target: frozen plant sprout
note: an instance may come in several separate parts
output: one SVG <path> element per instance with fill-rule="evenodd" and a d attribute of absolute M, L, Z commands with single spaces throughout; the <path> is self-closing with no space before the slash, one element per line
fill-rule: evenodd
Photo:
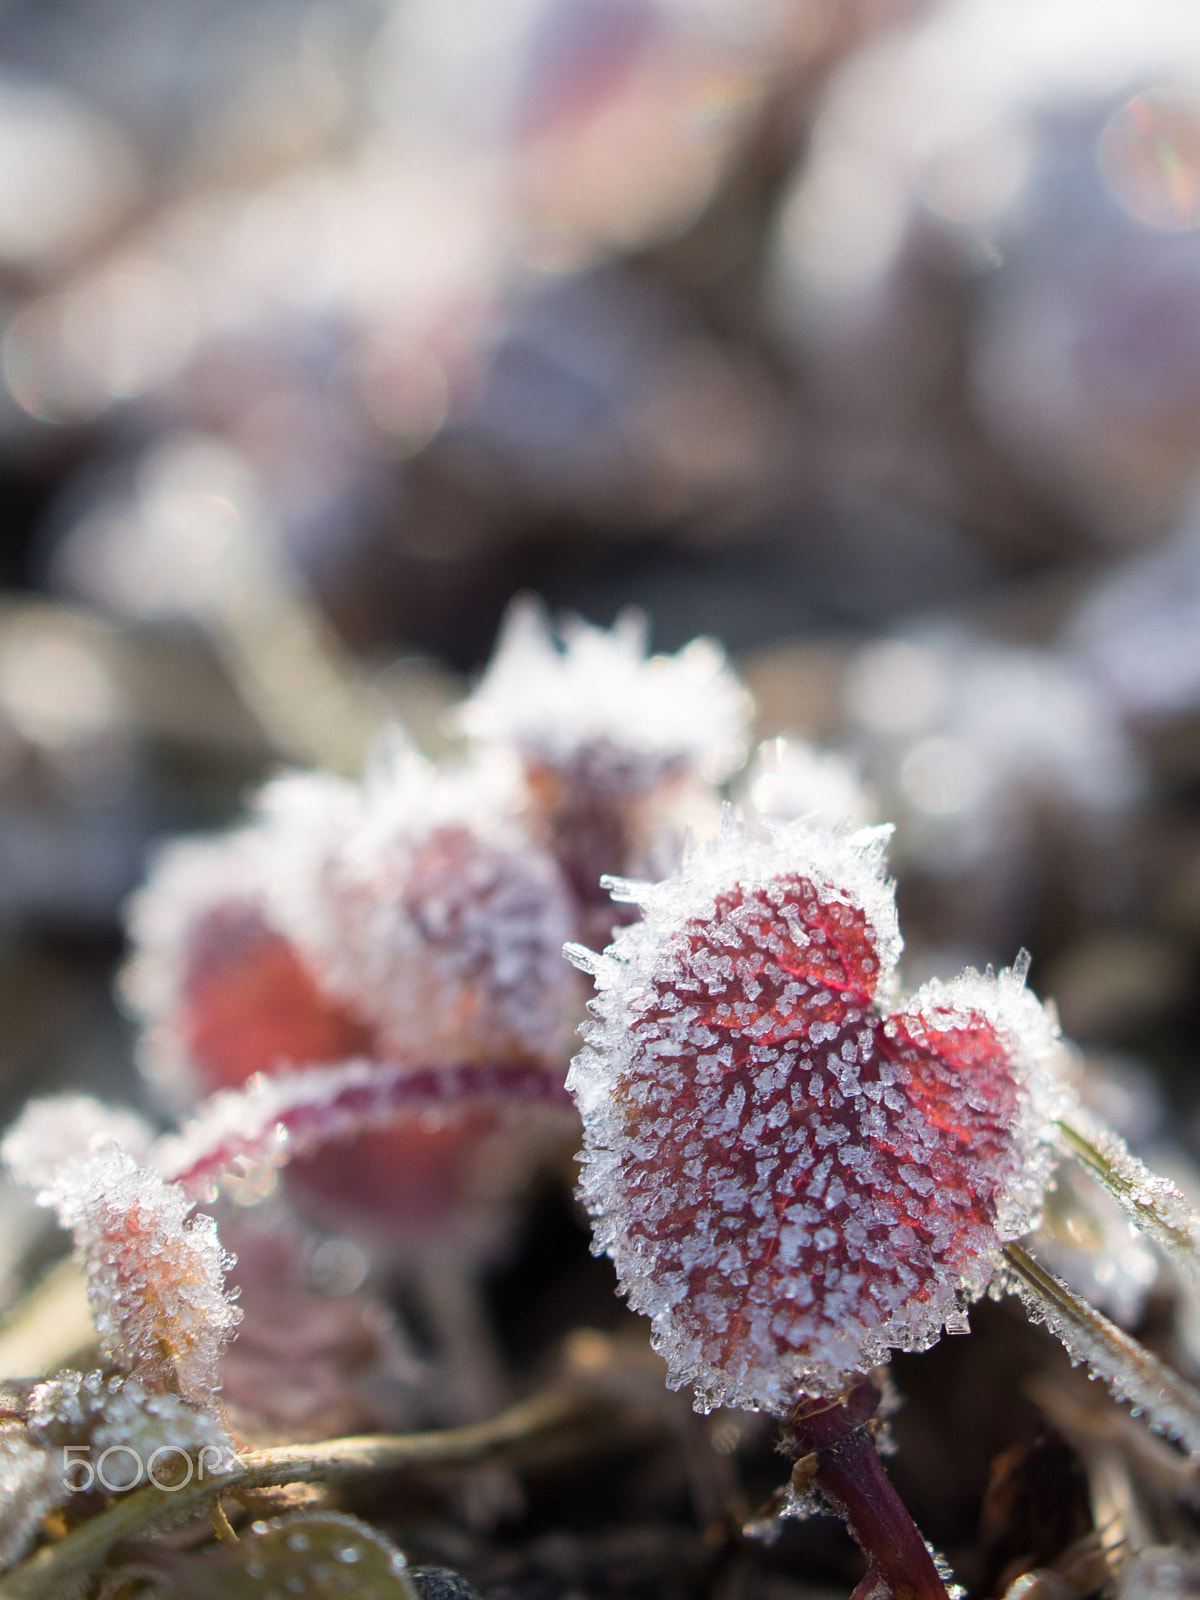
<path fill-rule="evenodd" d="M 107 1114 L 93 1101 L 82 1098 L 33 1103 L 4 1140 L 2 1156 L 13 1177 L 38 1189 L 38 1202 L 51 1207 L 74 1236 L 75 1254 L 84 1271 L 88 1298 L 106 1367 L 86 1374 L 67 1370 L 31 1388 L 19 1415 L 0 1420 L 0 1564 L 15 1560 L 32 1544 L 42 1517 L 67 1501 L 82 1485 L 66 1469 L 72 1445 L 89 1466 L 93 1458 L 118 1457 L 122 1468 L 103 1485 L 128 1491 L 144 1481 L 154 1466 L 175 1469 L 201 1455 L 210 1469 L 223 1470 L 234 1449 L 217 1411 L 218 1360 L 241 1318 L 223 1282 L 232 1260 L 221 1248 L 212 1216 L 190 1216 L 194 1203 L 177 1184 L 138 1164 L 117 1139 L 147 1144 L 147 1132 L 130 1113 Z"/>
<path fill-rule="evenodd" d="M 986 1290 L 1014 1287 L 1071 1351 L 1190 1449 L 1200 1449 L 1200 1397 L 1035 1263 L 1015 1242 L 1036 1225 L 1049 1176 L 1064 1150 L 1084 1162 L 1142 1227 L 1195 1271 L 1198 1224 L 1176 1189 L 1146 1172 L 1114 1135 L 1087 1120 L 1060 1070 L 1056 1021 L 1025 987 L 1025 967 L 928 983 L 904 1002 L 893 997 L 900 936 L 883 854 L 886 829 L 834 835 L 804 824 L 749 823 L 728 811 L 717 840 L 692 851 L 679 874 L 657 885 L 613 881 L 613 895 L 641 907 L 641 921 L 620 931 L 603 956 L 577 945 L 569 953 L 596 980 L 597 998 L 569 1079 L 585 1123 L 583 1194 L 630 1303 L 649 1316 L 673 1386 L 692 1385 L 700 1409 L 727 1403 L 786 1417 L 785 1436 L 797 1456 L 814 1455 L 825 1500 L 843 1514 L 871 1561 L 870 1579 L 887 1593 L 942 1596 L 945 1584 L 861 1439 L 877 1400 L 868 1375 L 893 1350 L 918 1350 L 965 1326 L 966 1308 Z M 846 1480 L 847 1451 L 860 1455 Z"/>

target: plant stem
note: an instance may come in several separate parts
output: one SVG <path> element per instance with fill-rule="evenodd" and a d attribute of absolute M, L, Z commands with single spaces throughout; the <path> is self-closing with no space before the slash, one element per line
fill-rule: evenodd
<path fill-rule="evenodd" d="M 1176 1185 L 1149 1170 L 1128 1148 L 1118 1135 L 1078 1106 L 1055 1125 L 1060 1144 L 1115 1199 L 1138 1229 L 1160 1246 L 1196 1286 L 1200 1289 L 1200 1217 Z"/>
<path fill-rule="evenodd" d="M 892 1600 L 948 1600 L 946 1586 L 920 1533 L 886 1475 L 876 1449 L 870 1426 L 879 1402 L 879 1392 L 869 1380 L 862 1379 L 838 1401 L 804 1401 L 785 1419 L 784 1438 L 789 1453 L 816 1458 L 812 1477 L 827 1503 L 843 1520 L 868 1560 L 869 1572 L 854 1594 L 873 1595 L 881 1582 Z"/>
<path fill-rule="evenodd" d="M 1043 1321 L 1065 1347 L 1073 1362 L 1084 1362 L 1118 1398 L 1130 1401 L 1136 1412 L 1143 1412 L 1150 1426 L 1178 1440 L 1189 1453 L 1200 1454 L 1200 1393 L 1128 1334 L 1108 1320 L 1016 1244 L 1008 1244 L 1003 1250 L 1016 1290 L 1035 1320 Z"/>
<path fill-rule="evenodd" d="M 110 1507 L 80 1525 L 58 1543 L 44 1547 L 0 1580 L 0 1600 L 53 1600 L 68 1579 L 79 1579 L 97 1570 L 120 1540 L 142 1536 L 163 1526 L 178 1527 L 205 1513 L 217 1497 L 243 1490 L 311 1482 L 334 1482 L 372 1472 L 408 1468 L 473 1466 L 501 1456 L 535 1438 L 588 1422 L 596 1416 L 597 1397 L 579 1389 L 550 1388 L 482 1424 L 421 1434 L 364 1436 L 247 1452 L 237 1458 L 230 1472 L 198 1476 L 176 1491 L 150 1485 L 117 1499 Z"/>

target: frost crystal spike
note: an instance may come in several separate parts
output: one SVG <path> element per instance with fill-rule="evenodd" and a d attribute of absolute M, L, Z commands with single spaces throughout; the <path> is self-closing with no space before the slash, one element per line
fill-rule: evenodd
<path fill-rule="evenodd" d="M 782 1413 L 802 1394 L 833 1393 L 896 1349 L 923 1349 L 994 1277 L 1004 1245 L 1033 1226 L 1054 1157 L 1046 1134 L 1062 1098 L 1050 1065 L 1057 1030 L 1017 970 L 928 984 L 900 1008 L 887 1003 L 900 943 L 891 884 L 884 877 L 885 829 L 838 837 L 798 824 L 755 832 L 728 813 L 718 840 L 693 854 L 680 874 L 643 894 L 643 921 L 622 931 L 604 956 L 573 950 L 599 991 L 569 1080 L 586 1124 L 583 1195 L 596 1220 L 596 1248 L 609 1251 L 633 1307 L 649 1315 L 673 1385 L 693 1384 L 701 1406 L 732 1404 Z"/>

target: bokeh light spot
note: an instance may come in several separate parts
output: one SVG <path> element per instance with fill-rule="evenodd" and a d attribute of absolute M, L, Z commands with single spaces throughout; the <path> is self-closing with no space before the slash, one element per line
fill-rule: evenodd
<path fill-rule="evenodd" d="M 1168 231 L 1186 231 L 1200 226 L 1200 101 L 1193 95 L 1167 87 L 1134 95 L 1107 120 L 1096 144 L 1099 169 L 1116 200 L 1128 214 L 1147 227 Z"/>

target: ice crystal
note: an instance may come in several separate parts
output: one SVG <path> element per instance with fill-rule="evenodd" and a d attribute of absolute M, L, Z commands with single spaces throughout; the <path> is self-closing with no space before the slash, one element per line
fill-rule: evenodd
<path fill-rule="evenodd" d="M 866 1371 L 892 1348 L 923 1349 L 993 1278 L 1002 1242 L 1026 1232 L 1036 1218 L 1053 1158 L 1046 1132 L 1062 1097 L 1052 1070 L 1055 1023 L 1024 986 L 1024 969 L 927 984 L 902 1007 L 888 1007 L 889 991 L 900 944 L 891 885 L 884 876 L 885 829 L 843 837 L 798 824 L 755 831 L 728 814 L 718 840 L 694 853 L 678 876 L 657 886 L 618 885 L 615 891 L 640 901 L 644 917 L 599 957 L 576 946 L 571 953 L 595 977 L 598 995 L 569 1079 L 586 1124 L 583 1195 L 596 1220 L 596 1246 L 610 1252 L 633 1307 L 649 1315 L 673 1384 L 693 1383 L 701 1405 L 734 1404 L 781 1412 L 801 1393 L 835 1392 L 849 1373 Z"/>
<path fill-rule="evenodd" d="M 217 1361 L 241 1315 L 224 1292 L 223 1278 L 230 1261 L 219 1246 L 214 1219 L 201 1214 L 187 1220 L 192 1203 L 178 1185 L 167 1183 L 156 1172 L 138 1166 L 125 1149 L 111 1143 L 66 1161 L 39 1195 L 39 1202 L 54 1207 L 62 1224 L 74 1233 L 76 1256 L 85 1270 L 89 1302 L 105 1356 L 155 1390 L 173 1390 L 204 1403 L 218 1386 Z"/>

